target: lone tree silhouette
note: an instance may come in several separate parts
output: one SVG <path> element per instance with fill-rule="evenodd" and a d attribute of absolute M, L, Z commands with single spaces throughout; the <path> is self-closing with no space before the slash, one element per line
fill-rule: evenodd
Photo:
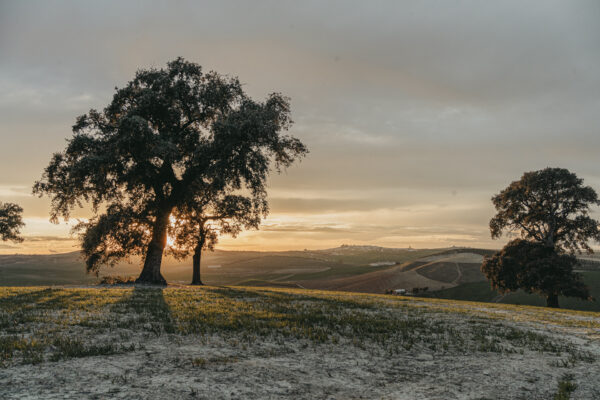
<path fill-rule="evenodd" d="M 228 234 L 234 237 L 244 229 L 258 228 L 262 216 L 268 212 L 266 200 L 263 192 L 257 194 L 254 198 L 237 195 L 216 196 L 209 200 L 204 197 L 196 199 L 184 207 L 181 207 L 174 212 L 175 222 L 169 226 L 170 236 L 176 238 L 168 251 L 178 259 L 183 259 L 192 254 L 193 264 L 193 270 L 192 285 L 202 285 L 200 270 L 202 250 L 213 250 L 218 240 L 219 235 Z"/>
<path fill-rule="evenodd" d="M 134 254 L 143 256 L 144 264 L 137 283 L 167 284 L 160 271 L 171 214 L 190 206 L 190 199 L 201 198 L 202 193 L 224 194 L 242 191 L 254 194 L 265 192 L 266 179 L 273 166 L 278 172 L 308 152 L 306 148 L 297 138 L 283 134 L 291 125 L 289 99 L 275 92 L 261 102 L 249 98 L 244 92 L 238 79 L 222 76 L 215 72 L 203 73 L 200 66 L 179 58 L 167 64 L 167 68 L 139 70 L 133 79 L 123 88 L 117 88 L 111 103 L 102 111 L 92 110 L 76 119 L 72 136 L 65 151 L 54 154 L 41 179 L 34 186 L 34 194 L 52 196 L 51 220 L 68 219 L 73 208 L 87 202 L 91 205 L 94 215 L 89 221 L 80 222 L 74 230 L 79 232 L 88 271 L 97 273 L 101 264 L 111 265 Z"/>
<path fill-rule="evenodd" d="M 24 240 L 20 235 L 20 229 L 25 225 L 22 219 L 22 214 L 23 210 L 19 205 L 12 203 L 4 203 L 0 202 L 0 240 L 5 241 L 21 242 Z"/>
<path fill-rule="evenodd" d="M 522 289 L 530 293 L 535 292 L 545 296 L 548 307 L 558 307 L 558 295 L 591 299 L 588 288 L 582 283 L 580 275 L 572 271 L 577 261 L 574 254 L 581 251 L 593 252 L 588 243 L 591 240 L 600 241 L 600 232 L 597 221 L 588 216 L 591 205 L 600 205 L 596 192 L 590 186 L 583 186 L 583 180 L 567 170 L 559 168 L 547 168 L 542 170 L 525 173 L 520 180 L 512 182 L 508 187 L 491 199 L 498 213 L 489 222 L 492 238 L 499 238 L 505 230 L 522 238 L 509 242 L 501 251 L 490 257 L 486 257 L 481 268 L 494 288 L 504 292 Z"/>

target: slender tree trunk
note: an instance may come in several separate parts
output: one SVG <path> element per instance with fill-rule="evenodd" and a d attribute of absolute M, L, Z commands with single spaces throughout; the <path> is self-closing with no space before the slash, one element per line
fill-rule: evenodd
<path fill-rule="evenodd" d="M 193 257 L 193 272 L 192 285 L 203 285 L 200 274 L 201 258 L 202 250 L 204 246 L 206 236 L 204 231 L 201 226 L 199 239 L 197 244 L 195 250 Z"/>
<path fill-rule="evenodd" d="M 546 303 L 547 307 L 555 308 L 559 308 L 558 295 L 554 294 L 548 294 L 546 298 Z"/>
<path fill-rule="evenodd" d="M 165 209 L 158 214 L 153 227 L 152 238 L 147 250 L 142 271 L 135 283 L 151 284 L 166 285 L 167 283 L 160 271 L 163 253 L 167 240 L 167 230 L 171 209 Z"/>

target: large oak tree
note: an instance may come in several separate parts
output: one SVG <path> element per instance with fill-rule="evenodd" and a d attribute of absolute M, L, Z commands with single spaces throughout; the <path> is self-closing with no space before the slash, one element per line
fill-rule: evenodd
<path fill-rule="evenodd" d="M 581 276 L 572 272 L 577 260 L 572 256 L 579 251 L 593 252 L 588 241 L 600 241 L 599 222 L 589 216 L 590 206 L 600 205 L 597 194 L 593 188 L 583 185 L 583 180 L 566 169 L 556 168 L 547 168 L 542 170 L 528 172 L 491 199 L 498 213 L 490 220 L 490 230 L 493 238 L 499 238 L 505 231 L 520 236 L 522 240 L 512 241 L 500 252 L 484 261 L 482 269 L 494 287 L 503 291 L 511 291 L 520 288 L 530 292 L 539 292 L 546 296 L 548 306 L 558 307 L 558 295 L 589 298 L 589 293 L 581 281 Z"/>
<path fill-rule="evenodd" d="M 283 133 L 291 126 L 289 99 L 275 92 L 264 101 L 255 101 L 245 94 L 238 79 L 220 75 L 215 72 L 204 73 L 199 65 L 178 58 L 167 64 L 167 68 L 139 70 L 132 81 L 122 88 L 117 88 L 111 103 L 102 111 L 91 110 L 78 118 L 73 128 L 73 135 L 64 151 L 54 154 L 41 179 L 34 186 L 34 193 L 52 196 L 51 220 L 68 219 L 74 207 L 90 203 L 94 213 L 92 218 L 77 225 L 88 270 L 96 273 L 101 264 L 111 265 L 131 255 L 143 255 L 144 265 L 137 282 L 165 284 L 160 268 L 172 212 L 190 204 L 188 200 L 204 193 L 233 193 L 241 190 L 254 194 L 263 193 L 269 170 L 288 166 L 308 151 L 298 139 Z"/>

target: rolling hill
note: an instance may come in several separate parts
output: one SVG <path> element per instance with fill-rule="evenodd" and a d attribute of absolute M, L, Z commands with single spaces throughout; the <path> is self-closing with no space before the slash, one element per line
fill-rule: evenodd
<path fill-rule="evenodd" d="M 543 300 L 538 296 L 519 292 L 503 295 L 493 290 L 479 269 L 484 256 L 493 253 L 493 250 L 462 248 L 440 249 L 397 249 L 372 246 L 342 246 L 332 249 L 276 252 L 236 251 L 218 250 L 204 253 L 202 263 L 202 278 L 205 284 L 315 289 L 382 294 L 395 289 L 403 289 L 421 296 L 449 299 L 533 305 L 543 305 Z M 90 285 L 98 282 L 98 278 L 87 274 L 78 252 L 61 254 L 45 255 L 20 255 L 0 256 L 0 286 L 63 285 Z M 163 274 L 170 283 L 187 284 L 191 279 L 191 261 L 181 262 L 165 257 Z M 585 269 L 582 274 L 594 297 L 600 298 L 600 264 L 596 258 L 588 257 L 581 267 Z M 107 275 L 136 276 L 139 272 L 140 259 L 134 259 L 131 264 L 125 263 L 101 271 L 100 276 Z M 600 302 L 586 302 L 573 299 L 559 299 L 562 307 L 583 310 L 600 311 Z"/>
<path fill-rule="evenodd" d="M 492 251 L 469 249 L 455 249 L 453 250 L 440 250 L 431 255 L 421 257 L 414 261 L 408 261 L 389 267 L 380 269 L 362 274 L 339 278 L 335 277 L 327 279 L 304 281 L 298 283 L 303 287 L 321 289 L 371 293 L 384 293 L 389 290 L 398 289 L 405 289 L 410 292 L 414 288 L 427 288 L 427 291 L 434 291 L 456 286 L 470 282 L 486 281 L 479 269 L 485 253 Z"/>
<path fill-rule="evenodd" d="M 394 265 L 416 260 L 422 257 L 445 251 L 446 249 L 421 250 L 405 249 L 394 249 L 371 246 L 343 246 L 335 249 L 276 252 L 234 251 L 218 250 L 204 253 L 201 267 L 203 282 L 214 285 L 241 284 L 250 281 L 272 286 L 287 286 L 291 283 L 310 280 L 319 280 L 346 277 L 387 269 Z M 0 286 L 58 285 L 75 285 L 90 284 L 97 281 L 95 275 L 86 275 L 84 264 L 78 252 L 43 255 L 0 255 Z M 188 283 L 191 279 L 191 260 L 181 262 L 166 256 L 163 261 L 163 274 L 170 283 Z M 111 268 L 107 266 L 100 271 L 100 275 L 139 275 L 141 262 L 140 258 L 133 258 L 130 263 L 123 262 Z M 386 265 L 371 266 L 378 263 Z"/>

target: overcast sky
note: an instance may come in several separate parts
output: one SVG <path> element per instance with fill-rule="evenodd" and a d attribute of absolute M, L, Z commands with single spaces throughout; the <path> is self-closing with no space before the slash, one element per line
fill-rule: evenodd
<path fill-rule="evenodd" d="M 291 132 L 309 146 L 310 155 L 281 175 L 271 176 L 269 192 L 272 213 L 259 230 L 221 241 L 220 248 L 262 250 L 333 247 L 342 244 L 371 244 L 391 247 L 502 246 L 503 242 L 491 241 L 487 225 L 494 211 L 489 198 L 525 172 L 551 166 L 568 168 L 600 192 L 600 1 L 338 1 L 186 2 L 0 1 L 0 201 L 19 202 L 25 210 L 27 240 L 21 244 L 0 243 L 1 253 L 67 251 L 76 249 L 65 224 L 55 226 L 48 222 L 49 201 L 30 196 L 32 182 L 39 178 L 52 153 L 63 149 L 76 117 L 90 109 L 107 106 L 116 86 L 124 86 L 138 68 L 161 67 L 178 55 L 224 74 L 238 76 L 251 96 L 261 99 L 274 90 L 291 97 L 294 125 Z"/>

